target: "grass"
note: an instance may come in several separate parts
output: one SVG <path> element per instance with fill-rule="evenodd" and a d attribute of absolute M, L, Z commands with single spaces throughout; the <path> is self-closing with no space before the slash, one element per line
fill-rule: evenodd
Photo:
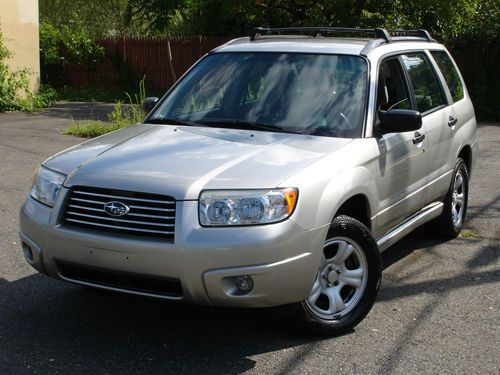
<path fill-rule="evenodd" d="M 126 107 L 123 106 L 123 102 L 117 101 L 113 110 L 108 116 L 108 121 L 86 121 L 74 122 L 67 128 L 63 132 L 63 134 L 86 138 L 93 138 L 140 122 L 144 119 L 144 114 L 141 109 L 140 103 L 141 104 L 145 97 L 145 92 L 144 79 L 139 82 L 139 93 L 134 95 L 133 99 L 127 92 L 126 94 L 130 104 Z"/>
<path fill-rule="evenodd" d="M 83 122 L 74 122 L 67 128 L 62 132 L 67 135 L 71 135 L 84 138 L 92 138 L 123 128 L 119 124 L 115 124 L 111 122 L 95 121 L 87 121 Z"/>
<path fill-rule="evenodd" d="M 459 236 L 462 238 L 477 238 L 479 237 L 478 233 L 472 230 L 462 230 Z"/>

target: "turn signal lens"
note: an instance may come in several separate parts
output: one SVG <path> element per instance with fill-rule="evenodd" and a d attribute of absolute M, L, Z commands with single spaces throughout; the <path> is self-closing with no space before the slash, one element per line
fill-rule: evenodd
<path fill-rule="evenodd" d="M 284 191 L 283 192 L 287 203 L 288 209 L 288 214 L 292 213 L 295 207 L 297 201 L 298 193 L 296 189 L 288 189 Z"/>

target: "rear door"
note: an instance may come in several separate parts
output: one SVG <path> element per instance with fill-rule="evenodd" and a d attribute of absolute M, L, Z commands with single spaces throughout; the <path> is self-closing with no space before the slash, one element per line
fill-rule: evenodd
<path fill-rule="evenodd" d="M 460 145 L 454 144 L 455 134 L 461 126 L 473 117 L 473 111 L 471 111 L 471 106 L 466 104 L 465 90 L 458 71 L 447 52 L 443 50 L 437 51 L 430 51 L 431 60 L 434 60 L 437 73 L 443 83 L 448 102 L 448 105 L 445 110 L 445 120 L 441 123 L 430 124 L 429 130 L 430 140 L 430 148 L 429 150 L 431 157 L 428 192 L 428 200 L 434 200 L 441 199 L 448 189 L 450 183 L 452 170 L 454 166 L 456 154 L 453 150 Z"/>

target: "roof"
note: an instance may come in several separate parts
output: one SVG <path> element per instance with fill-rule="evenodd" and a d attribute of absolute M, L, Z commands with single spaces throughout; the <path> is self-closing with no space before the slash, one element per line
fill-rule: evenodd
<path fill-rule="evenodd" d="M 359 55 L 361 51 L 370 40 L 365 39 L 345 38 L 322 38 L 300 37 L 276 37 L 265 37 L 252 41 L 249 37 L 241 38 L 231 41 L 217 49 L 217 52 L 291 52 L 314 53 L 322 53 L 331 54 L 329 53 Z"/>
<path fill-rule="evenodd" d="M 441 46 L 424 30 L 400 30 L 366 29 L 330 28 L 321 27 L 305 28 L 293 28 L 270 29 L 258 28 L 254 29 L 249 37 L 235 39 L 214 50 L 218 52 L 276 52 L 338 54 L 360 55 L 367 56 L 373 51 L 380 47 L 384 50 L 400 50 L 416 48 L 420 49 L 432 46 Z M 349 34 L 348 37 L 329 36 L 333 34 Z M 366 36 L 372 34 L 373 38 Z"/>

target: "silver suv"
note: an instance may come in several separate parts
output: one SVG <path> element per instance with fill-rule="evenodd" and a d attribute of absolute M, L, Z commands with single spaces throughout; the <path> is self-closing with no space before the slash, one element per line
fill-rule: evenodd
<path fill-rule="evenodd" d="M 199 304 L 242 307 L 289 306 L 296 321 L 311 330 L 326 334 L 338 334 L 351 329 L 366 316 L 375 300 L 381 279 L 380 253 L 420 225 L 432 221 L 431 229 L 437 234 L 451 239 L 459 234 L 466 214 L 469 176 L 474 167 L 477 146 L 475 113 L 462 79 L 449 53 L 423 30 L 305 28 L 257 29 L 248 37 L 236 39 L 210 52 L 192 67 L 162 99 L 148 97 L 142 105 L 149 113 L 143 122 L 83 143 L 47 159 L 37 171 L 31 191 L 21 211 L 21 243 L 27 261 L 42 274 L 85 286 Z"/>

